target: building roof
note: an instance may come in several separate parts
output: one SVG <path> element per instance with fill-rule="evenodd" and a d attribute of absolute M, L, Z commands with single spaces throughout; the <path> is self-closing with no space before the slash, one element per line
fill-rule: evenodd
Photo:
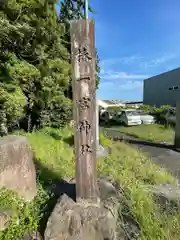
<path fill-rule="evenodd" d="M 143 103 L 143 101 L 126 101 L 125 104 L 139 104 Z"/>
<path fill-rule="evenodd" d="M 125 103 L 123 101 L 119 100 L 101 100 L 104 102 L 108 104 L 120 104 Z"/>
<path fill-rule="evenodd" d="M 145 79 L 144 80 L 144 81 L 151 80 L 153 78 L 161 76 L 168 74 L 172 72 L 179 71 L 180 69 L 180 67 L 177 67 L 177 68 L 164 72 L 161 73 L 150 77 Z"/>

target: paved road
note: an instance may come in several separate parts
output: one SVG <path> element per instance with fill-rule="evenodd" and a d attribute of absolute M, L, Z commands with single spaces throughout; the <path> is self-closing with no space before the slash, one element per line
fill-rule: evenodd
<path fill-rule="evenodd" d="M 174 150 L 172 145 L 156 143 L 154 143 L 136 138 L 128 136 L 117 131 L 109 128 L 102 128 L 106 135 L 110 137 L 117 137 L 123 140 L 136 147 L 150 156 L 153 162 L 159 165 L 168 169 L 173 175 L 179 179 L 180 179 L 180 153 Z"/>

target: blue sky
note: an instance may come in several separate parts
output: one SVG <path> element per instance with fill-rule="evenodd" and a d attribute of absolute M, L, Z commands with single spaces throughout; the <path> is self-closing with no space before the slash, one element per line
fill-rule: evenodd
<path fill-rule="evenodd" d="M 92 7 L 97 13 L 91 17 L 95 19 L 95 31 L 96 45 L 100 59 L 101 74 L 100 72 L 101 80 L 97 94 L 97 98 L 102 99 L 137 100 L 142 100 L 143 96 L 143 79 L 159 74 L 166 71 L 171 70 L 180 66 L 180 13 L 179 15 L 180 4 L 180 0 L 124 0 L 89 0 Z"/>
<path fill-rule="evenodd" d="M 97 98 L 102 99 L 138 100 L 141 100 L 143 96 L 143 79 L 179 67 L 180 59 L 180 13 L 179 15 L 180 4 L 179 0 L 124 0 L 114 0 L 110 1 L 106 0 L 90 0 L 91 6 L 95 9 L 96 13 L 93 17 L 95 20 L 95 29 L 96 45 L 101 60 L 100 64 L 101 68 L 101 82 L 97 94 Z"/>

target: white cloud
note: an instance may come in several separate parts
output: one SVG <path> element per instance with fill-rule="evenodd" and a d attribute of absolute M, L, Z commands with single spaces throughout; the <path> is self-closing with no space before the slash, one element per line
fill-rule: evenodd
<path fill-rule="evenodd" d="M 179 53 L 174 54 L 176 53 L 172 54 L 168 54 L 158 58 L 152 60 L 148 62 L 144 62 L 140 64 L 141 66 L 142 67 L 146 69 L 156 67 L 173 59 L 177 57 L 178 55 L 179 57 Z"/>
<path fill-rule="evenodd" d="M 120 80 L 125 79 L 145 79 L 149 77 L 148 75 L 134 74 L 129 74 L 125 72 L 116 72 L 112 71 L 106 72 L 104 71 L 102 75 L 101 73 L 101 78 L 104 79 L 109 79 L 113 80 L 118 79 Z"/>
<path fill-rule="evenodd" d="M 106 82 L 102 82 L 101 80 L 100 85 L 100 89 L 102 90 L 103 89 L 114 88 L 114 82 L 109 82 L 111 81 Z"/>
<path fill-rule="evenodd" d="M 107 82 L 101 82 L 100 85 L 100 89 L 103 90 L 115 91 L 119 90 L 120 91 L 124 91 L 128 92 L 131 91 L 142 90 L 143 86 L 143 81 L 131 80 L 125 80 L 121 82 L 116 83 L 118 82 L 109 81 Z"/>
<path fill-rule="evenodd" d="M 143 81 L 132 81 L 128 80 L 128 81 L 124 83 L 119 85 L 119 88 L 122 90 L 128 91 L 132 91 L 140 89 L 140 91 L 143 87 Z"/>
<path fill-rule="evenodd" d="M 126 65 L 131 64 L 140 60 L 141 59 L 143 59 L 143 57 L 137 54 L 138 55 L 133 55 L 125 57 L 113 58 L 109 59 L 105 59 L 100 62 L 100 67 L 101 65 L 102 69 L 112 67 L 116 65 L 122 63 L 120 64 L 124 64 Z"/>
<path fill-rule="evenodd" d="M 128 68 L 129 70 L 129 67 L 133 68 L 136 64 L 141 62 L 140 59 L 144 58 L 138 55 L 132 55 L 130 56 L 118 58 L 106 59 L 100 62 L 100 66 L 101 70 L 100 77 L 103 79 L 119 80 L 126 79 L 144 79 L 149 77 L 148 75 L 132 73 L 128 73 L 125 71 L 118 71 L 120 68 L 120 66 L 124 65 L 123 68 Z M 130 65 L 131 65 L 133 66 L 131 67 Z M 128 64 L 129 66 L 127 66 Z"/>

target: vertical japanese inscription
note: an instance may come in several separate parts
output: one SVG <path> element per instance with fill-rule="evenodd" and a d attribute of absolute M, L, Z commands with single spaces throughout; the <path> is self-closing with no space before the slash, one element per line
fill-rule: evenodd
<path fill-rule="evenodd" d="M 87 43 L 83 43 L 79 48 L 77 52 L 77 58 L 81 68 L 81 63 L 85 63 L 87 64 L 91 63 L 92 58 L 90 53 L 89 52 Z M 89 95 L 91 94 L 85 89 L 82 89 L 82 96 L 80 100 L 79 101 L 79 107 L 81 111 L 85 111 L 89 109 L 91 104 Z M 80 130 L 80 134 L 86 133 L 86 137 L 90 131 L 90 125 L 88 121 L 83 119 L 83 120 L 79 122 L 78 126 L 78 130 Z M 86 142 L 85 144 L 81 145 L 80 153 L 83 154 L 88 153 L 92 153 L 91 146 Z M 90 81 L 91 79 L 89 75 L 85 74 L 80 72 L 80 78 L 76 80 L 81 81 Z M 85 93 L 85 91 L 88 96 L 84 95 Z M 83 86 L 88 86 L 86 85 L 85 85 Z"/>
<path fill-rule="evenodd" d="M 95 122 L 95 113 L 96 115 L 95 106 L 96 102 L 95 93 L 96 83 L 95 58 L 94 35 L 94 24 L 92 20 L 80 20 L 78 21 L 73 21 L 71 24 L 71 37 L 73 72 L 73 79 L 72 83 L 73 89 L 74 117 L 76 128 L 75 140 L 76 166 L 76 175 L 77 197 L 84 198 L 97 199 L 96 167 L 96 145 L 94 141 L 96 139 Z"/>

